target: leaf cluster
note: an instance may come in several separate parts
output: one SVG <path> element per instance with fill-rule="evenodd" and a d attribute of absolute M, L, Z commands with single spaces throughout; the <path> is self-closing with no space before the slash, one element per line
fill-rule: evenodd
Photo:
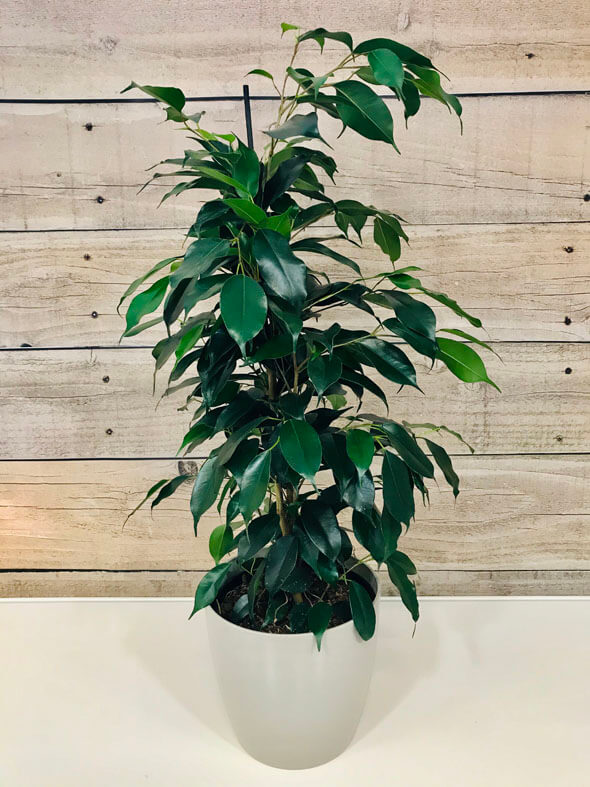
<path fill-rule="evenodd" d="M 184 127 L 192 146 L 151 177 L 177 179 L 164 200 L 198 188 L 217 195 L 204 203 L 188 233 L 189 244 L 183 254 L 164 259 L 127 288 L 126 337 L 162 321 L 167 334 L 153 349 L 156 371 L 169 366 L 167 395 L 183 390 L 193 417 L 179 450 L 190 453 L 213 438 L 217 442 L 195 476 L 182 475 L 156 483 L 144 498 L 157 505 L 186 483 L 192 483 L 190 505 L 196 535 L 202 516 L 216 504 L 223 522 L 210 534 L 210 551 L 216 565 L 198 585 L 193 613 L 215 601 L 222 589 L 239 575 L 248 574 L 248 592 L 236 602 L 235 621 L 250 615 L 262 593 L 267 603 L 266 625 L 288 617 L 292 631 L 313 631 L 319 643 L 334 614 L 329 604 L 309 591 L 316 576 L 326 585 L 345 581 L 349 587 L 349 612 L 361 637 L 368 640 L 376 626 L 372 599 L 353 569 L 369 557 L 384 566 L 415 621 L 419 614 L 413 561 L 399 549 L 398 540 L 415 518 L 415 497 L 428 501 L 427 481 L 434 478 L 436 465 L 456 497 L 460 484 L 447 451 L 430 438 L 446 426 L 412 425 L 389 417 L 391 401 L 380 380 L 420 390 L 416 369 L 405 349 L 445 365 L 459 380 L 493 384 L 478 353 L 466 342 L 487 345 L 464 331 L 446 331 L 459 337 L 440 336 L 429 300 L 446 307 L 477 328 L 482 324 L 447 295 L 423 286 L 416 267 L 394 268 L 408 237 L 399 214 L 351 199 L 331 199 L 325 180 L 334 181 L 338 168 L 321 135 L 318 118 L 324 113 L 342 122 L 342 128 L 397 149 L 391 112 L 377 89 L 389 89 L 402 103 L 406 120 L 418 113 L 424 96 L 439 100 L 460 117 L 460 102 L 441 88 L 440 74 L 427 57 L 391 39 L 377 38 L 354 45 L 350 34 L 319 29 L 296 34 L 293 56 L 279 89 L 273 75 L 259 69 L 254 72 L 271 80 L 280 96 L 278 114 L 261 157 L 232 134 L 215 134 L 201 127 L 202 114 L 186 115 L 184 94 L 178 89 L 130 84 L 165 103 L 167 119 Z M 345 47 L 343 60 L 319 76 L 294 64 L 301 45 L 308 40 L 322 47 L 328 38 Z M 385 259 L 383 273 L 366 278 L 355 256 L 368 226 Z M 373 330 L 356 330 L 328 317 L 358 310 L 374 322 Z M 361 408 L 367 392 L 384 404 L 384 414 L 367 413 Z M 333 280 L 322 269 L 321 258 L 342 267 L 342 276 Z M 354 558 L 351 535 L 366 552 L 367 558 Z"/>

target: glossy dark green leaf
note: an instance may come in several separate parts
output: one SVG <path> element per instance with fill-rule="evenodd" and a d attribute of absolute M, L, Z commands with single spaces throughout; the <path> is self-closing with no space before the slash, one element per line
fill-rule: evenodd
<path fill-rule="evenodd" d="M 290 420 L 282 424 L 279 434 L 281 451 L 285 459 L 291 468 L 305 478 L 312 480 L 320 467 L 322 455 L 322 448 L 318 434 L 307 422 L 298 420 Z"/>
<path fill-rule="evenodd" d="M 270 472 L 271 452 L 267 450 L 255 457 L 249 464 L 245 470 L 241 479 L 239 500 L 240 510 L 244 518 L 244 522 L 249 522 L 255 510 L 261 505 L 265 498 L 268 486 Z"/>
<path fill-rule="evenodd" d="M 289 613 L 289 623 L 292 633 L 298 634 L 299 633 L 303 633 L 309 631 L 308 622 L 308 614 L 311 606 L 306 602 L 294 604 Z"/>
<path fill-rule="evenodd" d="M 413 330 L 396 318 L 390 318 L 383 321 L 383 325 L 394 334 L 405 341 L 418 352 L 433 360 L 435 359 L 438 351 L 438 347 L 436 343 L 420 333 Z"/>
<path fill-rule="evenodd" d="M 344 124 L 350 127 L 362 136 L 372 140 L 383 141 L 392 145 L 397 150 L 393 136 L 393 122 L 391 114 L 384 101 L 367 85 L 361 82 L 351 81 L 335 83 L 337 95 L 347 100 L 337 103 L 337 111 Z"/>
<path fill-rule="evenodd" d="M 373 49 L 368 54 L 368 60 L 377 83 L 401 90 L 404 80 L 404 70 L 403 63 L 395 52 L 390 49 Z"/>
<path fill-rule="evenodd" d="M 320 46 L 322 52 L 326 39 L 334 40 L 344 44 L 351 52 L 353 48 L 353 41 L 351 35 L 346 32 L 331 32 L 322 27 L 320 27 L 304 33 L 298 37 L 298 41 L 302 42 L 306 40 L 315 40 Z"/>
<path fill-rule="evenodd" d="M 189 474 L 182 474 L 167 482 L 164 486 L 162 486 L 158 494 L 151 504 L 151 509 L 152 509 L 161 503 L 165 499 L 171 496 L 185 481 L 191 477 Z M 153 486 L 148 493 L 147 499 L 155 490 Z"/>
<path fill-rule="evenodd" d="M 409 47 L 392 40 L 383 38 L 374 38 L 362 42 L 355 47 L 354 54 L 366 54 L 375 50 L 386 49 L 393 52 L 405 63 L 432 68 L 432 62 L 427 58 Z"/>
<path fill-rule="evenodd" d="M 225 468 L 220 464 L 216 455 L 211 455 L 203 464 L 197 475 L 192 491 L 190 503 L 190 507 L 193 518 L 194 529 L 196 535 L 198 523 L 201 517 L 215 502 L 223 480 L 225 472 Z"/>
<path fill-rule="evenodd" d="M 145 274 L 134 280 L 130 286 L 126 289 L 119 302 L 117 308 L 117 312 L 119 312 L 120 307 L 125 300 L 136 291 L 138 287 L 142 284 L 149 278 L 157 272 L 169 266 L 173 263 L 182 258 L 181 256 L 177 256 L 164 259 L 159 262 L 154 266 Z"/>
<path fill-rule="evenodd" d="M 269 309 L 279 320 L 290 335 L 292 339 L 292 349 L 294 350 L 303 326 L 302 320 L 300 316 L 287 309 L 283 308 L 273 298 L 269 298 Z"/>
<path fill-rule="evenodd" d="M 373 601 L 365 588 L 352 578 L 348 585 L 349 589 L 349 599 L 352 617 L 355 627 L 358 633 L 363 640 L 369 640 L 374 634 L 376 623 L 376 615 Z"/>
<path fill-rule="evenodd" d="M 446 481 L 452 489 L 455 498 L 459 495 L 459 478 L 453 468 L 451 459 L 445 449 L 438 444 L 426 439 L 426 442 L 430 451 L 438 466 L 442 471 Z"/>
<path fill-rule="evenodd" d="M 326 245 L 313 238 L 306 238 L 291 244 L 292 250 L 299 252 L 306 251 L 326 256 L 337 261 L 354 270 L 357 274 L 361 275 L 361 271 L 357 263 L 344 255 L 337 252 Z"/>
<path fill-rule="evenodd" d="M 251 521 L 240 535 L 238 542 L 238 560 L 243 563 L 252 558 L 274 538 L 278 531 L 278 517 L 274 514 L 266 514 Z"/>
<path fill-rule="evenodd" d="M 430 478 L 434 478 L 434 469 L 431 462 L 426 455 L 418 445 L 414 437 L 401 425 L 392 421 L 384 421 L 380 426 L 385 432 L 392 446 L 409 467 L 420 475 Z"/>
<path fill-rule="evenodd" d="M 329 625 L 332 615 L 332 608 L 330 604 L 320 601 L 311 607 L 307 616 L 307 620 L 310 631 L 314 634 L 318 651 L 320 651 L 323 636 Z"/>
<path fill-rule="evenodd" d="M 256 430 L 265 419 L 261 416 L 254 419 L 241 426 L 233 431 L 226 441 L 220 448 L 216 449 L 216 454 L 220 464 L 224 465 L 230 461 L 240 444 Z"/>
<path fill-rule="evenodd" d="M 257 226 L 261 224 L 268 218 L 266 212 L 256 204 L 247 199 L 239 198 L 228 198 L 223 201 L 234 211 L 234 213 L 239 217 L 253 226 Z"/>
<path fill-rule="evenodd" d="M 373 480 L 370 471 L 366 471 L 363 475 L 359 476 L 358 472 L 353 471 L 353 473 L 344 477 L 341 483 L 341 487 L 342 499 L 346 504 L 354 509 L 366 514 L 372 510 L 375 498 L 375 489 Z"/>
<path fill-rule="evenodd" d="M 469 345 L 453 340 L 440 337 L 437 340 L 439 351 L 437 356 L 457 378 L 467 383 L 485 382 L 500 391 L 499 387 L 489 378 L 484 364 L 481 358 Z"/>
<path fill-rule="evenodd" d="M 384 504 L 394 519 L 408 525 L 414 516 L 415 510 L 412 485 L 408 469 L 403 461 L 389 451 L 385 451 L 382 470 L 383 480 L 383 496 Z"/>
<path fill-rule="evenodd" d="M 293 535 L 281 536 L 271 547 L 266 558 L 265 587 L 271 596 L 281 589 L 282 584 L 292 572 L 295 567 L 298 553 L 298 541 Z"/>
<path fill-rule="evenodd" d="M 168 287 L 169 277 L 165 276 L 154 283 L 146 290 L 133 298 L 128 308 L 126 315 L 126 334 L 141 321 L 142 317 L 155 311 L 161 303 Z"/>
<path fill-rule="evenodd" d="M 234 605 L 230 614 L 230 618 L 232 622 L 237 623 L 243 620 L 248 614 L 248 594 L 244 592 L 237 600 Z"/>
<path fill-rule="evenodd" d="M 266 565 L 266 560 L 260 560 L 252 578 L 248 586 L 247 596 L 248 602 L 248 613 L 251 620 L 254 620 L 254 611 L 257 594 L 262 582 L 262 578 Z"/>
<path fill-rule="evenodd" d="M 403 351 L 393 344 L 384 341 L 375 337 L 371 337 L 359 343 L 360 350 L 363 361 L 373 366 L 387 379 L 400 385 L 408 385 L 418 388 L 415 369 Z"/>
<path fill-rule="evenodd" d="M 266 294 L 259 284 L 250 277 L 242 275 L 235 275 L 228 279 L 221 290 L 220 301 L 221 314 L 228 332 L 240 347 L 245 355 L 245 345 L 261 331 L 267 316 L 268 306 Z"/>
<path fill-rule="evenodd" d="M 341 534 L 335 514 L 330 507 L 316 501 L 307 501 L 302 504 L 300 511 L 301 523 L 304 531 L 311 541 L 321 553 L 331 560 L 337 557 L 341 548 Z"/>
<path fill-rule="evenodd" d="M 266 131 L 266 134 L 275 139 L 283 140 L 298 137 L 322 139 L 318 127 L 318 119 L 316 111 L 305 115 L 299 114 L 294 115 L 282 125 L 277 128 Z"/>
<path fill-rule="evenodd" d="M 293 338 L 288 334 L 279 334 L 265 342 L 252 356 L 252 361 L 257 362 L 269 359 L 276 359 L 284 357 L 291 354 L 293 350 Z"/>
<path fill-rule="evenodd" d="M 401 93 L 401 97 L 404 104 L 404 115 L 407 128 L 407 120 L 418 113 L 421 103 L 420 94 L 416 86 L 411 82 L 405 79 Z"/>
<path fill-rule="evenodd" d="M 348 456 L 361 474 L 370 468 L 375 449 L 373 437 L 368 432 L 361 429 L 351 429 L 346 432 L 346 448 Z"/>
<path fill-rule="evenodd" d="M 334 383 L 339 379 L 342 372 L 342 363 L 340 359 L 336 357 L 331 357 L 324 355 L 320 355 L 308 362 L 307 369 L 309 377 L 314 386 L 319 396 L 322 396 L 325 391 Z"/>
<path fill-rule="evenodd" d="M 403 603 L 411 614 L 414 621 L 417 621 L 419 617 L 419 604 L 417 598 L 416 589 L 414 584 L 408 577 L 406 572 L 394 554 L 387 560 L 388 573 L 392 583 L 398 588 Z"/>
<path fill-rule="evenodd" d="M 198 611 L 211 604 L 216 598 L 228 574 L 234 564 L 232 561 L 219 564 L 205 574 L 198 585 L 195 596 L 194 606 L 189 619 Z"/>
<path fill-rule="evenodd" d="M 264 281 L 271 292 L 299 310 L 307 294 L 306 285 L 306 266 L 292 252 L 287 238 L 272 230 L 261 230 L 256 233 L 253 242 L 253 251 Z"/>
<path fill-rule="evenodd" d="M 144 85 L 140 85 L 133 81 L 120 92 L 123 93 L 135 88 L 140 90 L 152 97 L 169 105 L 181 113 L 186 101 L 184 94 L 180 89 L 173 87 L 167 87 Z"/>
<path fill-rule="evenodd" d="M 209 550 L 211 555 L 217 564 L 225 554 L 229 552 L 232 547 L 233 541 L 233 529 L 226 524 L 222 524 L 213 529 L 210 535 L 209 542 Z"/>
<path fill-rule="evenodd" d="M 352 516 L 353 529 L 354 535 L 359 544 L 366 549 L 377 563 L 381 563 L 385 560 L 386 554 L 384 535 L 381 526 L 380 520 L 377 513 L 374 509 L 370 515 L 363 514 L 355 510 Z"/>
<path fill-rule="evenodd" d="M 203 238 L 193 242 L 187 249 L 182 263 L 170 277 L 170 284 L 174 287 L 179 284 L 181 280 L 209 274 L 215 270 L 217 264 L 230 254 L 230 245 L 228 241 L 215 238 Z"/>
<path fill-rule="evenodd" d="M 232 173 L 232 177 L 241 184 L 252 198 L 256 196 L 259 188 L 260 174 L 260 163 L 257 155 L 254 149 L 249 147 L 238 141 L 238 156 L 233 159 Z"/>
<path fill-rule="evenodd" d="M 435 70 L 418 66 L 412 66 L 411 70 L 416 74 L 416 78 L 413 83 L 423 95 L 429 96 L 439 101 L 444 104 L 460 118 L 462 113 L 462 107 L 457 97 L 446 92 L 442 87 L 440 81 L 440 74 Z"/>
<path fill-rule="evenodd" d="M 374 239 L 384 253 L 388 255 L 391 261 L 394 262 L 398 260 L 401 254 L 401 247 L 400 238 L 394 227 L 382 217 L 376 217 L 374 221 Z"/>

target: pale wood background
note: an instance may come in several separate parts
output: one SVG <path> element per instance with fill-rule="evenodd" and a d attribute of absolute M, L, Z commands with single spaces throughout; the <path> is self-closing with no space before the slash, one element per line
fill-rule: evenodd
<path fill-rule="evenodd" d="M 445 110 L 429 101 L 406 133 L 396 113 L 397 136 L 403 157 L 346 135 L 336 143 L 334 126 L 324 122 L 325 134 L 348 159 L 332 195 L 354 196 L 400 212 L 410 223 L 411 246 L 402 259 L 426 268 L 423 280 L 455 295 L 465 307 L 481 316 L 503 363 L 489 355 L 488 367 L 503 393 L 481 386 L 466 387 L 447 374 L 420 366 L 426 398 L 414 391 L 392 396 L 392 412 L 405 419 L 443 422 L 462 431 L 477 450 L 473 457 L 449 442 L 464 489 L 456 504 L 447 488 L 432 486 L 432 508 L 420 512 L 404 543 L 419 564 L 421 592 L 437 594 L 573 594 L 590 592 L 590 301 L 589 296 L 590 126 L 590 13 L 582 0 L 500 0 L 486 4 L 429 0 L 374 0 L 323 4 L 292 0 L 203 3 L 199 0 L 110 0 L 90 6 L 74 2 L 3 0 L 0 36 L 0 196 L 2 200 L 0 251 L 0 594 L 7 596 L 80 595 L 187 595 L 208 565 L 207 536 L 217 519 L 208 514 L 196 541 L 192 533 L 185 489 L 151 516 L 143 510 L 123 528 L 124 518 L 152 482 L 177 471 L 175 452 L 189 416 L 175 411 L 182 401 L 151 399 L 151 348 L 160 335 L 155 329 L 117 345 L 123 324 L 115 310 L 122 289 L 149 265 L 179 248 L 199 202 L 192 195 L 156 209 L 162 186 L 136 194 L 146 167 L 183 149 L 182 135 L 173 133 L 154 104 L 120 99 L 119 92 L 129 81 L 179 85 L 190 96 L 225 96 L 225 102 L 191 102 L 191 109 L 207 109 L 209 126 L 244 133 L 242 104 L 236 100 L 247 70 L 261 66 L 277 70 L 290 44 L 277 35 L 280 21 L 350 30 L 356 39 L 388 34 L 431 55 L 463 98 L 465 135 Z M 254 99 L 253 110 L 258 142 L 277 105 Z M 377 269 L 379 256 L 369 243 L 358 259 L 369 273 Z M 269 95 L 267 81 L 249 77 L 252 94 Z M 438 311 L 442 327 L 467 327 L 443 311 Z M 305 64 L 320 69 L 317 49 L 310 43 Z M 333 62 L 335 45 L 327 43 L 325 63 Z M 338 319 L 362 323 L 344 310 Z M 200 455 L 179 462 L 192 466 Z"/>

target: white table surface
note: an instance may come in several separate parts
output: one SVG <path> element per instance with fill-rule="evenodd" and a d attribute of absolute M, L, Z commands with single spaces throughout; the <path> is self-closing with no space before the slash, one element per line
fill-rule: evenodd
<path fill-rule="evenodd" d="M 383 600 L 377 665 L 367 708 L 356 737 L 348 751 L 327 765 L 307 771 L 279 771 L 254 762 L 238 747 L 224 712 L 212 672 L 204 622 L 198 615 L 189 624 L 190 599 L 147 599 L 0 600 L 0 787 L 128 787 L 147 784 L 162 787 L 196 787 L 285 785 L 439 787 L 576 787 L 590 784 L 590 598 L 549 598 L 422 599 L 422 616 L 413 639 L 411 622 L 397 600 Z"/>

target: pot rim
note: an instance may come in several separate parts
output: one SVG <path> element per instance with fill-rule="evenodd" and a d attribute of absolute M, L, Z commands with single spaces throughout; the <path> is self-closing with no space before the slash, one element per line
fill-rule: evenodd
<path fill-rule="evenodd" d="M 268 632 L 244 627 L 222 616 L 214 609 L 212 603 L 203 610 L 209 615 L 213 615 L 219 620 L 235 629 L 239 629 L 247 634 L 261 636 L 290 639 L 294 637 L 311 637 L 315 636 L 312 632 L 284 633 Z M 366 564 L 361 564 L 358 568 L 367 570 L 375 584 L 375 594 L 372 601 L 374 608 L 380 596 L 381 584 L 377 573 L 371 567 Z M 342 630 L 348 626 L 354 626 L 352 619 L 345 622 L 327 629 L 323 636 L 328 635 L 331 630 Z"/>

